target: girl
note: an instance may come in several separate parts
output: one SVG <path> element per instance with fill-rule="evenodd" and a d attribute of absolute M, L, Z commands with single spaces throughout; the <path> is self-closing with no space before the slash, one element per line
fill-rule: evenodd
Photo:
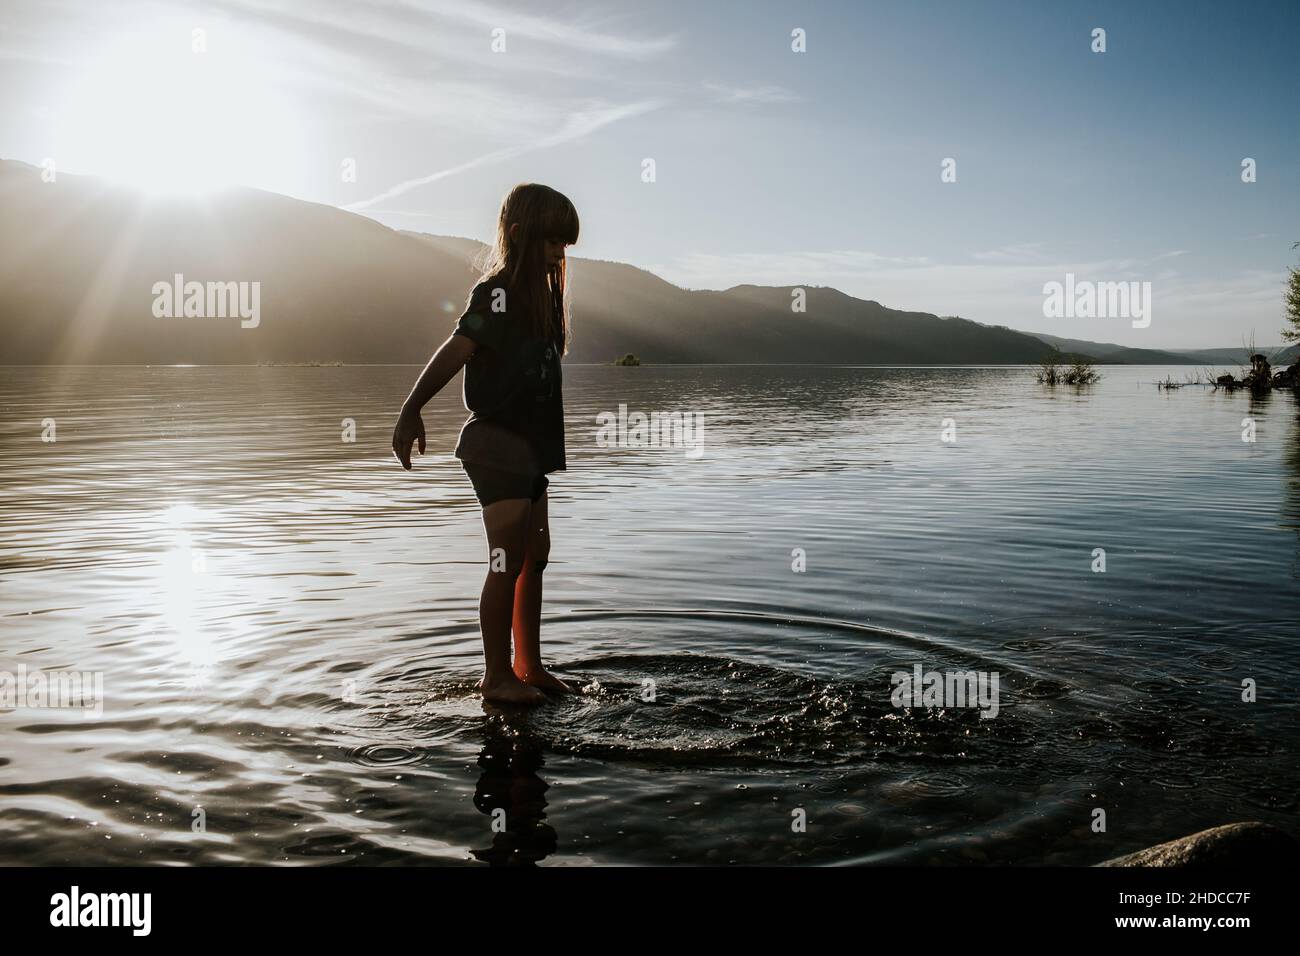
<path fill-rule="evenodd" d="M 408 471 L 413 442 L 425 453 L 425 430 L 419 413 L 425 404 L 464 366 L 464 402 L 471 415 L 462 430 L 455 450 L 481 504 L 490 565 L 478 604 L 486 668 L 479 686 L 484 700 L 529 704 L 546 699 L 543 691 L 573 692 L 571 687 L 546 671 L 539 656 L 542 577 L 549 555 L 546 473 L 566 469 L 560 361 L 569 340 L 565 294 L 565 246 L 576 243 L 580 225 L 574 205 L 564 195 L 541 184 L 515 186 L 501 204 L 495 241 L 485 268 L 452 335 L 438 348 L 403 405 L 393 436 L 393 451 Z M 514 634 L 514 657 L 511 661 L 511 630 Z"/>

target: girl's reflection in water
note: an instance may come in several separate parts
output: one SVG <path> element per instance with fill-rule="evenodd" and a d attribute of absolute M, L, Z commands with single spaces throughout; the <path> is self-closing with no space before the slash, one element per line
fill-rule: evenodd
<path fill-rule="evenodd" d="M 550 786 L 537 774 L 544 762 L 541 745 L 521 737 L 496 737 L 488 740 L 477 760 L 482 771 L 474 797 L 475 807 L 490 818 L 491 846 L 469 851 L 478 859 L 494 865 L 534 865 L 557 849 L 557 836 L 553 828 L 545 822 L 546 792 Z"/>

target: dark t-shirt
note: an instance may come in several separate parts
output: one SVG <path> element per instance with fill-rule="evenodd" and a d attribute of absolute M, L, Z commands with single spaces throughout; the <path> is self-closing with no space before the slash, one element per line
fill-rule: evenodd
<path fill-rule="evenodd" d="M 547 473 L 566 469 L 560 352 L 557 342 L 538 339 L 527 319 L 509 312 L 510 293 L 505 283 L 491 279 L 476 285 L 454 332 L 468 337 L 478 345 L 464 370 L 464 404 L 472 413 L 461 433 L 456 450 L 457 458 L 514 471 Z"/>

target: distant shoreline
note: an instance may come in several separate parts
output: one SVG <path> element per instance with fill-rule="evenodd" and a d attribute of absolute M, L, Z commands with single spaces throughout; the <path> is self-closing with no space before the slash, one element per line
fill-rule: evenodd
<path fill-rule="evenodd" d="M 76 363 L 12 364 L 0 363 L 0 368 L 339 368 L 368 367 L 423 368 L 426 363 L 354 363 L 338 362 L 316 363 L 287 363 Z M 1039 362 L 1003 363 L 939 364 L 892 363 L 888 364 L 828 363 L 733 363 L 713 362 L 691 363 L 666 363 L 642 362 L 640 368 L 744 367 L 767 368 L 935 368 L 1038 368 Z M 1213 367 L 1228 364 L 1248 365 L 1246 361 L 1238 363 L 1208 362 L 1112 363 L 1092 358 L 1089 364 L 1111 368 Z M 564 362 L 565 367 L 615 368 L 610 362 Z"/>

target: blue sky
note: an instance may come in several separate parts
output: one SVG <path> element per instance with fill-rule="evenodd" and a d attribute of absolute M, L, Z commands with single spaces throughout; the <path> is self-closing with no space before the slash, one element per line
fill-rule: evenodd
<path fill-rule="evenodd" d="M 584 233 L 574 255 L 631 262 L 690 288 L 723 288 L 740 283 L 829 285 L 895 307 L 963 316 L 1022 329 L 1150 347 L 1236 345 L 1253 332 L 1261 346 L 1279 341 L 1282 284 L 1300 238 L 1299 3 L 812 2 L 478 4 L 461 0 L 121 2 L 6 0 L 0 11 L 0 156 L 155 185 L 177 174 L 231 180 L 357 211 L 399 228 L 488 239 L 501 195 L 519 180 L 543 181 L 567 193 L 580 209 Z M 1151 281 L 1151 327 L 1136 329 L 1123 319 L 1045 319 L 1042 286 L 1068 272 L 1097 281 Z M 791 52 L 791 29 L 807 31 L 807 53 Z M 956 160 L 957 182 L 940 182 L 940 162 Z M 1257 182 L 1241 182 L 1241 161 L 1256 160 Z M 1095 27 L 1106 29 L 1106 53 L 1090 49 Z M 491 52 L 493 28 L 505 30 L 506 52 Z M 645 157 L 656 160 L 656 182 L 640 180 Z M 343 159 L 356 159 L 356 182 L 341 180 Z M 203 56 L 191 49 L 195 26 L 206 30 Z"/>

